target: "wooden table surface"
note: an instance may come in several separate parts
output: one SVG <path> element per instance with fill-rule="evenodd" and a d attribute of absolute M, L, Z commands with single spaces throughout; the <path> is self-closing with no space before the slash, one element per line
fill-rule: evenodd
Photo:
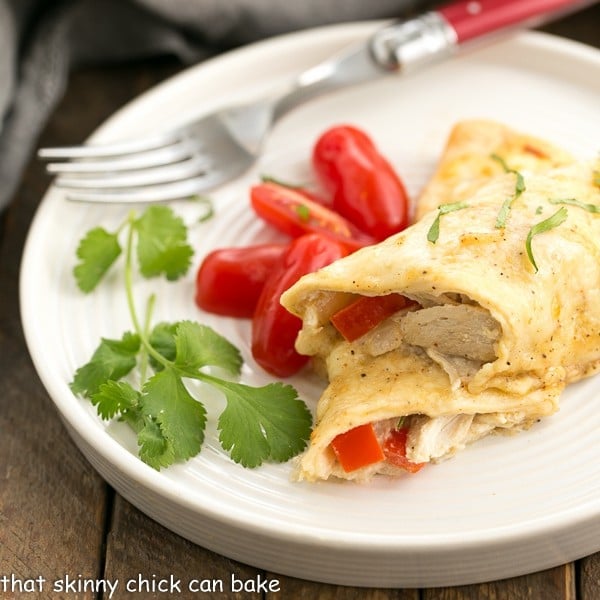
<path fill-rule="evenodd" d="M 18 303 L 19 264 L 26 234 L 35 209 L 50 183 L 40 164 L 32 158 L 10 208 L 0 218 L 0 382 L 0 598 L 109 598 L 109 593 L 80 592 L 56 593 L 48 583 L 37 587 L 42 578 L 49 582 L 71 578 L 93 578 L 124 581 L 137 576 L 180 579 L 184 583 L 195 577 L 229 580 L 232 574 L 246 581 L 266 573 L 215 554 L 189 542 L 152 521 L 112 490 L 95 472 L 69 438 L 52 403 L 33 368 L 22 333 Z M 600 553 L 538 573 L 495 582 L 447 588 L 407 589 L 364 589 L 321 584 L 273 574 L 265 575 L 278 579 L 280 591 L 266 594 L 270 598 L 294 598 L 430 600 L 486 599 L 595 600 L 600 599 Z M 183 68 L 176 61 L 167 59 L 153 62 L 138 62 L 114 67 L 88 68 L 74 74 L 64 99 L 55 112 L 40 139 L 39 145 L 57 145 L 80 142 L 114 111 L 136 95 Z M 544 28 L 553 33 L 600 47 L 600 4 Z M 111 598 L 257 598 L 265 594 L 244 594 L 230 591 L 202 594 L 186 592 L 171 595 L 164 593 L 127 593 L 122 585 Z"/>

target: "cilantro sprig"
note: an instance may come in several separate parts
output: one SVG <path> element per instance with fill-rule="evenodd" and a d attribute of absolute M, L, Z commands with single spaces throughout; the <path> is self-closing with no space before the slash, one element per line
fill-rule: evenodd
<path fill-rule="evenodd" d="M 220 443 L 234 461 L 246 467 L 256 467 L 266 461 L 284 462 L 303 450 L 310 434 L 312 422 L 311 414 L 292 386 L 276 382 L 256 388 L 214 374 L 225 373 L 235 378 L 240 374 L 243 360 L 238 349 L 210 327 L 188 320 L 151 325 L 155 296 L 148 298 L 145 317 L 142 321 L 138 315 L 134 293 L 135 266 L 144 278 L 163 277 L 174 282 L 188 271 L 194 251 L 187 241 L 187 227 L 169 207 L 154 205 L 140 215 L 132 212 L 114 232 L 98 227 L 86 232 L 77 249 L 78 262 L 74 269 L 75 281 L 83 292 L 92 293 L 118 259 L 124 254 L 124 290 L 133 328 L 117 339 L 103 338 L 87 363 L 77 369 L 70 385 L 73 392 L 90 400 L 95 406 L 100 417 L 106 420 L 117 418 L 129 425 L 136 433 L 140 458 L 157 470 L 199 454 L 204 441 L 207 413 L 202 401 L 192 394 L 190 382 L 195 380 L 218 390 L 225 398 L 226 406 L 217 420 Z"/>

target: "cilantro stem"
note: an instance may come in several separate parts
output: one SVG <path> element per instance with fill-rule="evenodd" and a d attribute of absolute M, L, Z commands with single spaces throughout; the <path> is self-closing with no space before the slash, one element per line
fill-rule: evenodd
<path fill-rule="evenodd" d="M 155 294 L 151 294 L 147 301 L 144 328 L 144 336 L 147 340 L 148 338 L 151 326 L 152 315 L 156 298 Z M 146 346 L 142 344 L 142 349 L 140 359 L 140 375 L 142 384 L 146 381 L 146 377 L 148 365 L 148 352 Z"/>
<path fill-rule="evenodd" d="M 132 255 L 133 251 L 135 227 L 134 228 L 135 214 L 132 210 L 128 217 L 128 229 L 126 245 L 125 264 L 124 272 L 125 286 L 127 302 L 131 318 L 136 332 L 141 337 L 144 333 L 138 318 L 133 293 L 133 276 Z"/>
<path fill-rule="evenodd" d="M 124 274 L 126 297 L 131 320 L 135 330 L 139 337 L 143 348 L 147 356 L 151 356 L 165 367 L 172 365 L 163 355 L 156 351 L 149 341 L 148 334 L 149 314 L 147 314 L 146 322 L 144 327 L 142 327 L 137 313 L 133 291 L 133 253 L 135 230 L 135 213 L 131 211 L 128 217 L 128 229 L 126 245 Z M 148 312 L 151 312 L 154 302 L 151 296 L 148 302 Z"/>

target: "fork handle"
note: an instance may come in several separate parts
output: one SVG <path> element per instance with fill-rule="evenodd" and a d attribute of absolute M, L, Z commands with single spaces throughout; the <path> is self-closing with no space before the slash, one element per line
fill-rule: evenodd
<path fill-rule="evenodd" d="M 433 62 L 453 53 L 460 47 L 475 40 L 480 40 L 512 28 L 539 26 L 559 17 L 595 3 L 596 0 L 458 0 L 442 7 L 411 19 L 390 25 L 376 32 L 370 42 L 373 58 L 380 66 L 388 70 L 405 72 L 415 70 L 426 63 Z"/>
<path fill-rule="evenodd" d="M 391 72 L 408 73 L 419 69 L 424 65 L 454 54 L 462 46 L 518 26 L 537 26 L 589 5 L 594 4 L 596 0 L 457 0 L 439 9 L 424 13 L 419 16 L 385 26 L 376 31 L 369 40 L 300 74 L 293 87 L 277 99 L 273 106 L 272 120 L 276 121 L 293 109 L 310 99 L 338 89 L 379 78 Z"/>
<path fill-rule="evenodd" d="M 543 24 L 548 20 L 585 3 L 572 0 L 464 0 L 444 6 L 438 11 L 454 30 L 459 44 L 517 25 L 537 26 Z"/>

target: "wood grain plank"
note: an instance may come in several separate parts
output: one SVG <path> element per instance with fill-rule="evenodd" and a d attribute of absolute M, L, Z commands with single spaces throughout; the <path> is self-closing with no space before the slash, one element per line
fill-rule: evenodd
<path fill-rule="evenodd" d="M 105 485 L 71 442 L 55 409 L 35 372 L 28 354 L 20 324 L 18 301 L 18 270 L 25 237 L 34 211 L 47 185 L 47 179 L 39 165 L 32 161 L 25 173 L 13 203 L 2 218 L 4 225 L 0 252 L 0 342 L 2 349 L 0 368 L 2 391 L 0 398 L 0 577 L 10 578 L 0 581 L 0 598 L 10 598 L 19 590 L 27 591 L 30 580 L 40 577 L 46 580 L 35 589 L 37 598 L 56 598 L 54 583 L 67 577 L 97 577 L 104 535 Z M 94 598 L 93 592 L 83 592 L 72 597 Z"/>
<path fill-rule="evenodd" d="M 575 570 L 573 562 L 565 565 L 532 574 L 486 583 L 445 588 L 427 589 L 423 591 L 422 600 L 576 600 Z"/>
<path fill-rule="evenodd" d="M 578 585 L 578 600 L 598 600 L 600 597 L 600 552 L 578 561 L 577 565 L 579 570 Z"/>
<path fill-rule="evenodd" d="M 317 598 L 321 600 L 419 600 L 419 589 L 394 589 L 349 587 L 317 583 L 294 578 L 270 574 L 269 577 L 278 578 L 281 585 L 281 591 L 266 594 L 266 600 L 286 600 L 290 598 L 297 600 L 312 600 Z"/>
<path fill-rule="evenodd" d="M 13 575 L 20 580 L 42 576 L 48 582 L 44 589 L 49 593 L 38 597 L 57 597 L 50 594 L 51 582 L 70 576 L 97 577 L 104 534 L 104 503 L 105 485 L 68 438 L 63 426 L 31 367 L 20 351 L 19 358 L 4 361 L 0 370 L 4 391 L 0 403 L 0 575 Z M 82 594 L 81 598 L 93 598 L 88 594 Z M 6 369 L 14 369 L 13 373 L 6 373 Z"/>
<path fill-rule="evenodd" d="M 173 533 L 150 519 L 121 497 L 116 495 L 111 527 L 107 540 L 105 578 L 119 583 L 112 600 L 133 598 L 150 600 L 158 598 L 176 597 L 180 600 L 215 597 L 221 600 L 231 600 L 245 598 L 257 598 L 262 595 L 248 594 L 242 591 L 234 591 L 239 582 L 255 582 L 260 578 L 264 581 L 264 575 L 261 571 L 223 557 L 192 543 Z M 171 594 L 159 591 L 161 586 L 165 590 L 171 587 Z M 232 575 L 239 581 L 232 585 Z"/>

